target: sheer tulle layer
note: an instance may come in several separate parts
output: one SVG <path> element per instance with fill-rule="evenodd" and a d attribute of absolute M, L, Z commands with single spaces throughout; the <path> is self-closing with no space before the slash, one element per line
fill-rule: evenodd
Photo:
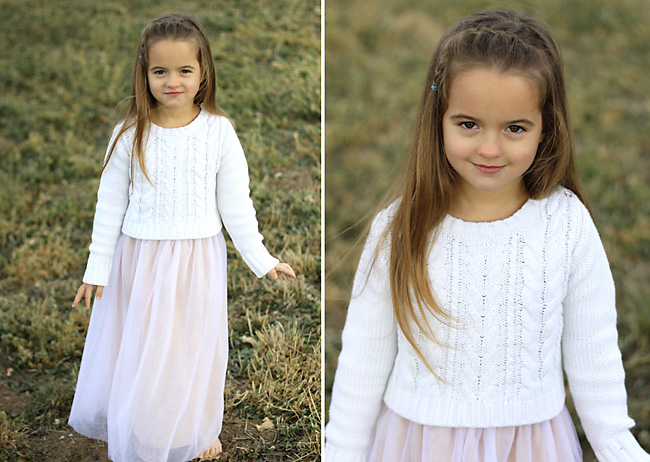
<path fill-rule="evenodd" d="M 427 426 L 411 422 L 395 413 L 384 405 L 379 416 L 372 445 L 368 457 L 368 462 L 567 462 L 582 461 L 582 453 L 574 425 L 566 407 L 556 418 L 540 423 L 514 427 L 484 428 L 456 428 Z"/>
<path fill-rule="evenodd" d="M 226 252 L 224 236 L 220 233 L 212 238 L 174 241 L 136 240 L 124 235 L 119 238 L 109 282 L 100 301 L 95 301 L 90 322 L 69 423 L 78 433 L 108 442 L 109 459 L 118 462 L 178 462 L 191 460 L 212 444 L 220 434 L 223 415 L 223 395 L 228 352 L 227 331 Z"/>

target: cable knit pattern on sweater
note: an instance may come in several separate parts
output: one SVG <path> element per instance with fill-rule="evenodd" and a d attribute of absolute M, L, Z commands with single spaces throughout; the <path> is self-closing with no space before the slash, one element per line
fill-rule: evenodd
<path fill-rule="evenodd" d="M 83 282 L 96 285 L 106 285 L 112 264 L 112 259 L 120 232 L 137 239 L 166 240 L 207 238 L 217 234 L 225 226 L 235 246 L 247 264 L 259 278 L 276 266 L 279 261 L 269 254 L 263 244 L 250 194 L 247 162 L 233 126 L 228 119 L 203 111 L 186 127 L 167 129 L 151 124 L 145 155 L 145 165 L 151 184 L 146 178 L 136 160 L 133 182 L 130 181 L 131 148 L 134 134 L 133 128 L 120 137 L 100 181 L 89 259 Z M 112 144 L 119 127 L 114 130 L 109 146 Z"/>
<path fill-rule="evenodd" d="M 397 414 L 420 424 L 450 427 L 494 427 L 526 425 L 554 418 L 564 406 L 563 363 L 582 424 L 601 461 L 625 461 L 624 450 L 636 455 L 638 460 L 650 460 L 627 430 L 635 423 L 628 417 L 621 356 L 617 343 L 614 284 L 604 250 L 588 211 L 573 193 L 560 187 L 546 199 L 529 201 L 507 220 L 485 223 L 469 223 L 449 216 L 442 222 L 428 260 L 428 271 L 436 299 L 453 320 L 448 326 L 428 317 L 427 321 L 443 346 L 436 345 L 416 330 L 416 343 L 441 380 L 436 379 L 397 327 L 391 302 L 389 275 L 389 239 L 380 240 L 395 208 L 395 203 L 376 217 L 360 261 L 342 339 L 343 344 L 334 383 L 329 422 L 326 431 L 325 461 L 364 461 L 382 401 Z"/>

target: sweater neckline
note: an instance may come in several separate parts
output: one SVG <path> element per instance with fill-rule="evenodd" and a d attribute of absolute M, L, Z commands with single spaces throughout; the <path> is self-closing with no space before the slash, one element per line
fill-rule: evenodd
<path fill-rule="evenodd" d="M 168 128 L 160 126 L 150 121 L 151 131 L 158 134 L 177 133 L 181 133 L 186 131 L 193 130 L 207 115 L 206 111 L 201 108 L 199 114 L 191 121 L 187 124 L 181 127 Z"/>
<path fill-rule="evenodd" d="M 498 236 L 509 235 L 523 230 L 535 225 L 542 217 L 540 211 L 540 205 L 542 201 L 548 200 L 548 198 L 538 200 L 534 199 L 528 199 L 513 215 L 501 220 L 486 222 L 473 222 L 467 221 L 448 215 L 442 223 L 441 230 L 443 234 L 474 236 Z"/>

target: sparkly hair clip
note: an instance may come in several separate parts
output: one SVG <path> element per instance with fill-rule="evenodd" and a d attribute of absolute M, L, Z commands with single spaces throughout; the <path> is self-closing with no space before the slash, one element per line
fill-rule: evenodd
<path fill-rule="evenodd" d="M 139 59 L 142 59 L 142 55 L 139 55 Z"/>
<path fill-rule="evenodd" d="M 438 87 L 435 85 L 431 85 L 431 89 L 435 91 L 437 91 Z"/>

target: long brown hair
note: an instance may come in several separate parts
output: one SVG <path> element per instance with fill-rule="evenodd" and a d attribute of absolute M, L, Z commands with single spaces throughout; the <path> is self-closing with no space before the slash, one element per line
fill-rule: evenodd
<path fill-rule="evenodd" d="M 133 68 L 131 93 L 125 113 L 120 122 L 121 126 L 110 147 L 103 167 L 102 174 L 111 157 L 119 139 L 128 130 L 135 127 L 132 146 L 131 165 L 131 178 L 133 178 L 134 161 L 137 157 L 139 165 L 148 181 L 151 182 L 146 172 L 143 146 L 149 130 L 152 112 L 155 108 L 157 103 L 149 88 L 148 79 L 148 54 L 151 46 L 161 40 L 170 40 L 191 41 L 196 47 L 201 73 L 201 80 L 199 89 L 194 99 L 194 104 L 201 105 L 203 109 L 216 115 L 227 116 L 219 107 L 216 102 L 216 74 L 209 42 L 203 29 L 197 19 L 190 15 L 175 13 L 162 16 L 150 21 L 141 32 Z"/>
<path fill-rule="evenodd" d="M 569 117 L 562 62 L 559 50 L 548 29 L 535 17 L 525 14 L 498 11 L 473 14 L 453 24 L 442 37 L 431 59 L 417 114 L 414 137 L 408 156 L 403 180 L 391 200 L 399 199 L 393 219 L 385 234 L 390 237 L 390 280 L 391 294 L 396 320 L 409 343 L 432 370 L 414 341 L 413 324 L 433 341 L 439 343 L 425 319 L 427 314 L 444 323 L 453 321 L 435 300 L 427 273 L 427 262 L 436 230 L 448 214 L 458 177 L 445 156 L 442 128 L 443 117 L 447 109 L 450 84 L 459 72 L 478 67 L 488 67 L 504 73 L 514 73 L 534 79 L 540 85 L 543 137 L 531 167 L 525 172 L 523 179 L 528 197 L 535 199 L 546 197 L 556 186 L 561 185 L 571 190 L 587 205 L 577 170 Z"/>

